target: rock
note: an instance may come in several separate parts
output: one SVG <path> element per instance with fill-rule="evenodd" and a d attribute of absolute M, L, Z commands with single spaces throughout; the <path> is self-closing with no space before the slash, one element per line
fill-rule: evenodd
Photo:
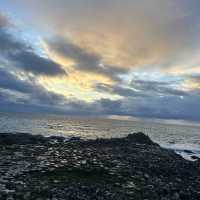
<path fill-rule="evenodd" d="M 192 155 L 191 158 L 195 160 L 200 160 L 200 158 L 194 155 Z"/>
<path fill-rule="evenodd" d="M 71 136 L 70 141 L 80 141 L 82 139 L 79 137 L 72 137 Z"/>
<path fill-rule="evenodd" d="M 172 198 L 173 200 L 177 200 L 180 199 L 180 195 L 176 192 L 173 196 Z"/>
<path fill-rule="evenodd" d="M 190 150 L 184 150 L 185 153 L 189 154 L 193 154 L 194 153 Z"/>
<path fill-rule="evenodd" d="M 127 139 L 131 141 L 131 142 L 143 144 L 152 145 L 156 145 L 148 136 L 141 132 L 139 132 L 137 133 L 129 134 L 127 137 Z"/>
<path fill-rule="evenodd" d="M 53 137 L 47 138 L 40 136 L 34 136 L 27 134 L 16 134 L 0 135 L 0 200 L 11 198 L 23 200 L 35 199 L 50 200 L 50 199 L 61 200 L 67 199 L 74 200 L 108 200 L 112 199 L 119 200 L 130 200 L 134 199 L 141 200 L 173 200 L 186 199 L 195 200 L 200 199 L 200 165 L 199 161 L 191 162 L 185 160 L 170 150 L 163 149 L 151 141 L 149 137 L 142 133 L 130 134 L 125 138 L 100 139 L 87 141 L 79 139 L 64 141 L 62 137 Z"/>

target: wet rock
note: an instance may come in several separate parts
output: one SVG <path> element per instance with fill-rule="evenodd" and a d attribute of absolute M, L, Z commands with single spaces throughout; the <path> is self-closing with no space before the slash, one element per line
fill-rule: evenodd
<path fill-rule="evenodd" d="M 200 158 L 194 155 L 192 155 L 191 158 L 195 160 L 200 160 Z"/>
<path fill-rule="evenodd" d="M 190 150 L 184 150 L 185 153 L 189 154 L 193 154 L 194 153 Z"/>

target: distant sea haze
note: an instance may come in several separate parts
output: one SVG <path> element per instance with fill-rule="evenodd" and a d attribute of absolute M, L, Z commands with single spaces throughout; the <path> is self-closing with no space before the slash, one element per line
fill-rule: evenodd
<path fill-rule="evenodd" d="M 73 137 L 75 136 L 84 139 L 109 138 L 114 137 L 124 137 L 131 133 L 138 132 L 143 132 L 149 136 L 150 136 L 152 140 L 158 143 L 163 147 L 173 149 L 177 151 L 178 153 L 183 154 L 185 150 L 189 150 L 193 151 L 195 155 L 200 156 L 200 125 L 196 124 L 188 124 L 186 123 L 176 124 L 173 122 L 172 124 L 159 121 L 159 123 L 154 121 L 138 119 L 126 120 L 102 118 L 76 117 L 67 117 L 58 115 L 38 115 L 22 114 L 0 113 L 0 132 L 17 133 L 19 132 L 35 134 L 40 134 L 45 136 L 54 135 L 63 136 L 67 138 Z"/>

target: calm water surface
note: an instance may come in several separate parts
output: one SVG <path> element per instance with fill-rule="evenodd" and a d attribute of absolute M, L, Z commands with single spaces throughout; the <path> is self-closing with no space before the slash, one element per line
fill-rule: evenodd
<path fill-rule="evenodd" d="M 171 124 L 163 122 L 159 122 L 143 120 L 121 120 L 101 118 L 68 117 L 60 116 L 33 115 L 27 114 L 10 114 L 0 113 L 0 132 L 22 132 L 36 134 L 41 134 L 46 136 L 53 135 L 59 135 L 67 137 L 77 136 L 85 139 L 104 138 L 119 137 L 123 137 L 131 133 L 140 131 L 145 133 L 151 137 L 151 139 L 163 146 L 166 147 L 178 150 L 187 149 L 192 150 L 200 154 L 200 124 L 190 124 L 182 122 L 181 124 Z"/>

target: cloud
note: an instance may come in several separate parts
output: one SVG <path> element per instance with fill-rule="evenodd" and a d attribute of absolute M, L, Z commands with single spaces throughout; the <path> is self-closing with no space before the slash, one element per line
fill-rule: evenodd
<path fill-rule="evenodd" d="M 0 28 L 9 27 L 11 24 L 9 20 L 6 18 L 8 17 L 6 17 L 0 13 Z"/>
<path fill-rule="evenodd" d="M 123 86 L 118 85 L 98 84 L 96 85 L 96 89 L 106 93 L 121 95 L 121 99 L 116 101 L 110 101 L 108 104 L 104 105 L 107 109 L 103 110 L 110 114 L 131 116 L 138 117 L 152 118 L 175 119 L 196 120 L 200 120 L 200 115 L 197 109 L 199 107 L 200 93 L 200 88 L 193 88 L 190 90 L 185 90 L 181 87 L 185 80 L 184 79 L 178 83 L 175 81 L 154 81 L 133 79 L 129 85 Z M 118 103 L 117 109 L 113 108 L 112 104 L 114 105 Z M 193 78 L 199 79 L 199 76 L 191 77 Z M 178 85 L 181 88 L 173 88 Z M 110 106 L 110 110 L 106 107 Z"/>
<path fill-rule="evenodd" d="M 1 95 L 5 97 L 10 96 L 15 96 L 15 99 L 25 102 L 29 104 L 46 105 L 52 105 L 56 106 L 58 105 L 62 105 L 65 100 L 66 99 L 62 96 L 48 91 L 42 86 L 38 84 L 37 84 L 36 80 L 33 79 L 29 80 L 21 80 L 17 77 L 9 72 L 5 69 L 4 68 L 0 68 L 0 73 L 2 77 L 1 76 L 0 83 Z M 8 100 L 9 102 L 9 97 Z"/>
<path fill-rule="evenodd" d="M 155 92 L 150 91 L 148 95 L 146 93 L 143 88 L 139 93 L 134 91 L 134 89 L 127 90 L 127 88 L 119 87 L 112 87 L 104 84 L 100 89 L 102 89 L 106 92 L 115 92 L 122 96 L 122 98 L 118 100 L 112 100 L 104 98 L 93 102 L 87 103 L 85 101 L 81 101 L 77 99 L 68 99 L 47 90 L 37 83 L 35 79 L 26 80 L 22 80 L 9 72 L 6 69 L 0 68 L 0 72 L 3 78 L 0 79 L 0 111 L 8 111 L 33 112 L 75 115 L 125 115 L 138 117 L 179 119 L 196 120 L 200 120 L 200 115 L 197 108 L 199 107 L 200 96 L 200 92 L 198 92 L 186 95 L 180 98 L 179 94 L 160 96 Z M 164 83 L 160 83 L 162 86 Z"/>
<path fill-rule="evenodd" d="M 163 97 L 155 96 L 150 96 L 146 98 L 142 98 L 138 99 L 133 97 L 124 98 L 120 100 L 101 99 L 93 103 L 87 104 L 83 102 L 79 104 L 79 113 L 85 114 L 96 115 L 115 115 L 128 116 L 139 117 L 150 118 L 173 119 L 180 119 L 200 121 L 200 114 L 197 109 L 199 105 L 200 94 L 197 94 L 193 96 L 187 96 L 183 98 L 176 96 L 167 96 Z M 75 107 L 72 110 L 77 111 Z"/>
<path fill-rule="evenodd" d="M 146 66 L 153 67 L 167 68 L 180 61 L 183 65 L 182 59 L 191 58 L 194 53 L 199 49 L 199 12 L 198 13 L 199 2 L 195 0 L 191 0 L 189 4 L 187 0 L 170 0 L 166 1 L 156 0 L 143 0 L 139 1 L 135 0 L 104 0 L 84 0 L 69 1 L 61 0 L 55 1 L 49 0 L 42 2 L 38 0 L 33 0 L 27 1 L 23 0 L 17 2 L 16 7 L 23 9 L 28 10 L 28 20 L 33 22 L 36 28 L 66 37 L 74 43 L 90 52 L 94 52 L 101 57 L 104 63 L 111 66 L 122 66 L 129 69 Z"/>
<path fill-rule="evenodd" d="M 140 91 L 137 91 L 132 88 L 128 87 L 124 87 L 116 85 L 111 85 L 99 83 L 99 84 L 96 85 L 96 90 L 101 92 L 108 93 L 121 96 L 122 97 L 145 97 L 148 95 L 144 92 L 145 93 L 141 93 Z"/>
<path fill-rule="evenodd" d="M 200 45 L 199 32 L 200 28 L 199 21 L 200 17 L 198 8 L 200 4 L 197 0 L 170 0 L 166 1 L 156 0 L 123 0 L 78 0 L 74 1 L 60 0 L 55 1 L 51 0 L 42 1 L 36 0 L 25 0 L 15 1 L 7 0 L 6 3 L 18 11 L 23 12 L 19 17 L 40 35 L 50 53 L 45 57 L 40 55 L 41 49 L 35 50 L 32 45 L 20 39 L 16 30 L 10 30 L 9 20 L 0 15 L 0 58 L 7 63 L 9 67 L 0 68 L 0 72 L 3 78 L 0 79 L 0 109 L 7 105 L 7 109 L 19 109 L 30 111 L 63 113 L 74 115 L 124 115 L 144 117 L 166 118 L 200 120 L 198 109 L 200 100 L 199 65 L 200 61 L 199 57 Z M 70 61 L 71 69 L 69 69 L 53 57 L 54 53 L 62 58 Z M 12 69 L 25 75 L 26 79 L 21 79 Z M 33 79 L 29 79 L 29 73 L 34 74 Z M 139 70 L 137 78 L 132 75 Z M 67 96 L 58 95 L 58 91 Z M 153 77 L 155 71 L 159 73 Z M 67 69 L 67 77 L 64 69 Z M 59 77 L 64 74 L 64 78 Z"/>
<path fill-rule="evenodd" d="M 129 85 L 121 86 L 116 84 L 116 85 L 103 84 L 101 83 L 97 84 L 96 87 L 97 91 L 118 95 L 122 97 L 131 97 L 138 98 L 136 97 L 145 98 L 152 96 L 187 96 L 191 93 L 182 89 L 175 89 L 174 82 L 161 82 L 157 81 L 139 80 L 132 80 L 130 84 Z"/>
<path fill-rule="evenodd" d="M 64 71 L 61 66 L 50 59 L 48 58 L 42 57 L 34 52 L 34 50 L 32 47 L 21 40 L 16 38 L 7 30 L 7 26 L 5 26 L 6 21 L 2 27 L 0 25 L 0 51 L 1 55 L 0 57 L 6 59 L 15 67 L 21 69 L 25 71 L 30 72 L 36 75 L 44 75 L 51 76 L 62 75 L 66 75 L 65 69 Z"/>
<path fill-rule="evenodd" d="M 186 96 L 189 94 L 185 91 L 180 89 L 175 89 L 174 82 L 164 82 L 154 81 L 136 80 L 132 80 L 131 85 L 134 89 L 141 91 L 144 93 L 148 94 L 148 93 L 152 94 L 156 93 L 158 95 L 162 95 L 169 96 L 167 95 L 182 96 Z M 176 82 L 175 84 L 177 84 Z"/>
<path fill-rule="evenodd" d="M 9 89 L 9 90 L 13 90 L 24 93 L 28 93 L 29 91 L 33 89 L 34 88 L 30 85 L 25 83 L 25 82 L 18 79 L 13 75 L 4 69 L 2 68 L 0 68 L 1 79 L 0 80 L 0 88 Z"/>
<path fill-rule="evenodd" d="M 53 52 L 58 55 L 66 59 L 69 59 L 75 62 L 74 67 L 75 69 L 86 72 L 90 73 L 99 74 L 110 78 L 114 80 L 120 80 L 119 75 L 120 75 L 128 73 L 128 70 L 121 67 L 114 66 L 103 64 L 103 60 L 100 55 L 96 54 L 97 53 L 87 51 L 87 49 L 85 49 L 75 44 L 60 37 L 58 37 L 46 42 L 46 46 L 47 45 L 50 52 Z"/>
<path fill-rule="evenodd" d="M 199 95 L 188 96 L 184 98 L 180 98 L 177 96 L 171 96 L 161 97 L 157 96 L 144 99 L 140 100 L 141 101 L 136 101 L 132 98 L 124 100 L 122 104 L 124 108 L 123 113 L 127 115 L 142 117 L 153 118 L 177 119 L 194 120 L 200 120 L 200 115 L 198 111 L 197 112 L 197 108 L 199 105 L 200 95 L 198 94 Z"/>
<path fill-rule="evenodd" d="M 9 59 L 10 59 L 14 62 L 15 66 L 24 70 L 32 73 L 38 75 L 45 75 L 50 76 L 63 75 L 67 75 L 67 73 L 62 68 L 60 65 L 51 60 L 50 59 L 39 56 L 35 53 L 32 51 L 20 51 L 20 52 L 9 55 Z"/>

